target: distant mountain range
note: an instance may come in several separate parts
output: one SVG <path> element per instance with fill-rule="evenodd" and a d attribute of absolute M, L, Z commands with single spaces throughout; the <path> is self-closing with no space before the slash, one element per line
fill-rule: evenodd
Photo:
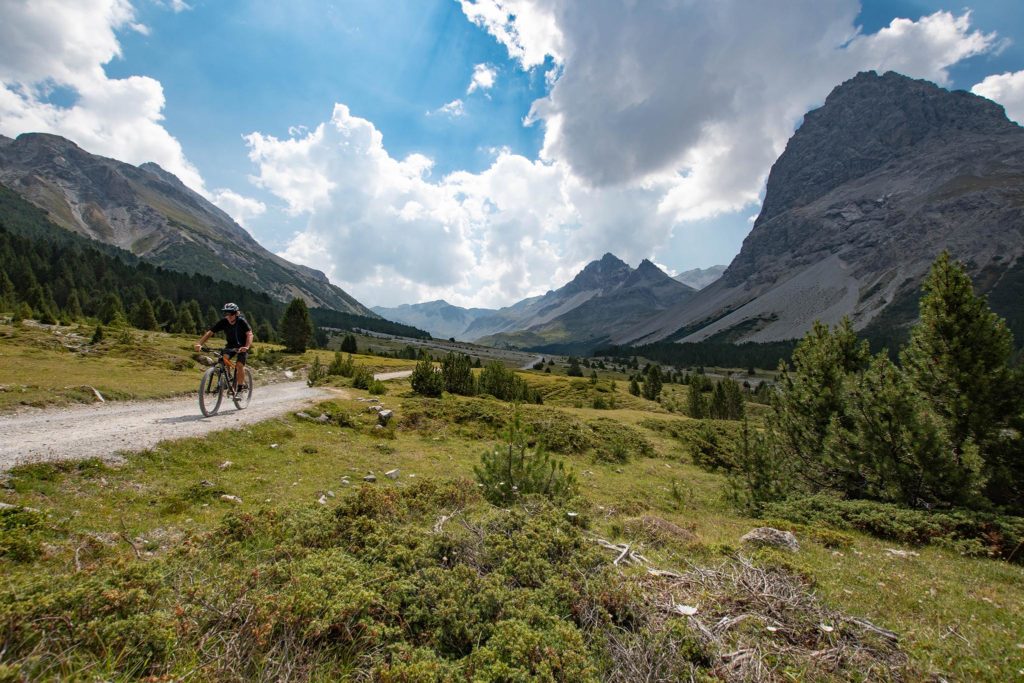
<path fill-rule="evenodd" d="M 714 282 L 719 279 L 726 269 L 726 265 L 717 265 L 704 269 L 698 268 L 685 271 L 674 276 L 675 280 L 684 284 L 697 290 L 703 289 Z"/>
<path fill-rule="evenodd" d="M 693 295 L 697 290 L 674 280 L 646 259 L 635 270 L 610 253 L 588 265 L 563 287 L 498 310 L 460 308 L 441 301 L 387 308 L 373 308 L 382 317 L 428 330 L 436 337 L 451 337 L 488 345 L 543 349 L 577 345 L 592 346 L 609 341 L 612 334 L 628 328 Z"/>
<path fill-rule="evenodd" d="M 186 273 L 199 273 L 264 292 L 283 302 L 299 296 L 312 306 L 375 318 L 376 314 L 330 282 L 322 272 L 289 262 L 264 249 L 231 217 L 185 185 L 179 179 L 152 162 L 136 166 L 88 153 L 67 139 L 50 134 L 29 133 L 12 140 L 0 135 L 0 182 L 49 214 L 50 220 L 67 229 L 126 250 L 154 264 Z"/>
<path fill-rule="evenodd" d="M 1024 129 L 1008 120 L 1001 105 L 964 91 L 950 92 L 930 83 L 890 72 L 882 75 L 864 72 L 835 88 L 822 107 L 808 113 L 769 174 L 762 210 L 741 249 L 721 278 L 693 296 L 613 337 L 618 344 L 644 343 L 662 340 L 766 341 L 799 338 L 817 318 L 832 325 L 848 314 L 857 328 L 882 337 L 891 336 L 916 318 L 920 284 L 935 257 L 944 249 L 966 264 L 978 290 L 988 295 L 994 310 L 1008 319 L 1020 342 L 1024 321 Z"/>
<path fill-rule="evenodd" d="M 371 310 L 385 319 L 409 325 L 428 331 L 433 337 L 442 339 L 455 338 L 461 341 L 467 340 L 464 335 L 465 330 L 479 317 L 495 313 L 495 309 L 473 308 L 469 309 L 455 306 L 443 300 L 437 300 L 418 304 L 404 304 L 397 307 L 388 307 L 374 306 Z"/>

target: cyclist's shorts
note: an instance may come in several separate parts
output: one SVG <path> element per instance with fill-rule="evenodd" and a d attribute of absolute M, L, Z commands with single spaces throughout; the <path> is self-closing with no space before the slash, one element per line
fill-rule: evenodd
<path fill-rule="evenodd" d="M 247 358 L 248 352 L 243 352 L 231 351 L 226 354 L 229 358 L 233 358 L 237 361 L 243 362 L 243 364 L 247 363 Z"/>

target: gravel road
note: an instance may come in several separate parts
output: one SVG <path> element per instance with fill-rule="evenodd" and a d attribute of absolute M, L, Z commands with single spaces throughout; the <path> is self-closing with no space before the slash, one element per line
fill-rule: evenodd
<path fill-rule="evenodd" d="M 330 390 L 308 388 L 304 380 L 256 386 L 250 406 L 239 412 L 226 396 L 217 415 L 207 418 L 202 417 L 195 396 L 158 401 L 118 402 L 58 409 L 47 409 L 18 414 L 0 416 L 0 472 L 26 462 L 88 458 L 92 457 L 113 458 L 118 451 L 135 451 L 150 448 L 162 440 L 199 436 L 209 432 L 258 422 L 308 404 L 312 400 L 332 395 Z"/>

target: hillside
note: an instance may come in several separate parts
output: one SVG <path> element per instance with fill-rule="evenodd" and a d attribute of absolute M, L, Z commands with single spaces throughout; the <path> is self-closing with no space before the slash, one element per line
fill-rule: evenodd
<path fill-rule="evenodd" d="M 14 310 L 24 303 L 32 315 L 68 322 L 89 317 L 107 322 L 118 313 L 131 319 L 145 305 L 155 312 L 155 327 L 200 333 L 220 316 L 219 309 L 226 300 L 239 304 L 262 342 L 272 340 L 286 305 L 262 292 L 204 275 L 180 272 L 159 267 L 124 250 L 68 231 L 52 223 L 48 214 L 0 184 L 0 309 Z M 381 333 L 420 337 L 428 336 L 421 330 L 382 319 L 313 307 L 312 318 L 321 327 L 345 329 L 367 329 Z"/>
<path fill-rule="evenodd" d="M 821 108 L 809 112 L 770 172 L 762 210 L 740 251 L 719 280 L 686 301 L 614 337 L 618 343 L 646 343 L 665 339 L 687 341 L 773 341 L 800 337 L 816 319 L 832 324 L 847 314 L 861 331 L 876 322 L 869 331 L 877 336 L 897 335 L 914 318 L 920 282 L 934 259 L 944 248 L 967 265 L 978 290 L 989 295 L 999 314 L 1020 319 L 1019 306 L 1010 302 L 1021 287 L 1021 257 L 1024 253 L 1024 129 L 1007 119 L 1000 105 L 963 91 L 950 92 L 926 81 L 915 80 L 890 72 L 880 76 L 864 72 L 835 88 Z"/>
<path fill-rule="evenodd" d="M 136 166 L 88 153 L 69 140 L 50 134 L 26 133 L 12 139 L 0 136 L 0 182 L 48 213 L 51 220 L 62 227 L 101 242 L 127 250 L 153 264 L 181 272 L 201 274 L 265 292 L 280 302 L 299 296 L 312 305 L 370 317 L 377 315 L 339 288 L 331 284 L 322 272 L 288 262 L 266 250 L 228 215 L 153 162 Z"/>

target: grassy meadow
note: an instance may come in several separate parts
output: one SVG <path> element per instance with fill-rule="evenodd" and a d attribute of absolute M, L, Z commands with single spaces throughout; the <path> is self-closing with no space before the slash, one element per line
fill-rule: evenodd
<path fill-rule="evenodd" d="M 513 406 L 486 397 L 416 397 L 407 380 L 391 380 L 379 400 L 395 414 L 387 427 L 379 428 L 370 395 L 333 376 L 337 397 L 307 410 L 325 423 L 289 414 L 251 427 L 162 444 L 114 466 L 95 461 L 24 466 L 0 476 L 0 680 L 641 680 L 926 680 L 1003 681 L 1024 679 L 1024 566 L 932 546 L 903 546 L 846 529 L 753 519 L 736 511 L 725 476 L 694 465 L 696 436 L 711 428 L 728 444 L 739 438 L 739 422 L 696 421 L 629 393 L 625 374 L 598 370 L 598 381 L 569 377 L 559 368 L 521 374 L 544 395 L 544 404 L 519 407 L 531 443 L 542 442 L 574 471 L 580 494 L 560 508 L 532 499 L 504 511 L 482 500 L 473 475 L 482 453 L 502 444 Z M 0 326 L 0 410 L 87 400 L 74 386 L 91 385 L 110 398 L 150 398 L 192 391 L 200 370 L 190 359 L 189 338 L 135 331 L 131 346 L 112 339 L 90 354 L 73 349 L 91 329 L 60 336 L 44 328 Z M 744 547 L 740 536 L 767 523 L 794 531 L 801 547 L 797 553 Z M 376 372 L 412 368 L 412 361 L 356 356 Z M 278 361 L 294 368 L 334 353 L 320 351 Z M 667 405 L 685 401 L 685 387 L 666 385 Z M 747 416 L 756 430 L 766 408 L 748 402 Z M 695 616 L 670 616 L 674 603 L 696 607 Z M 647 572 L 649 567 L 675 573 L 668 579 Z M 878 630 L 863 629 L 849 618 L 865 619 Z"/>

